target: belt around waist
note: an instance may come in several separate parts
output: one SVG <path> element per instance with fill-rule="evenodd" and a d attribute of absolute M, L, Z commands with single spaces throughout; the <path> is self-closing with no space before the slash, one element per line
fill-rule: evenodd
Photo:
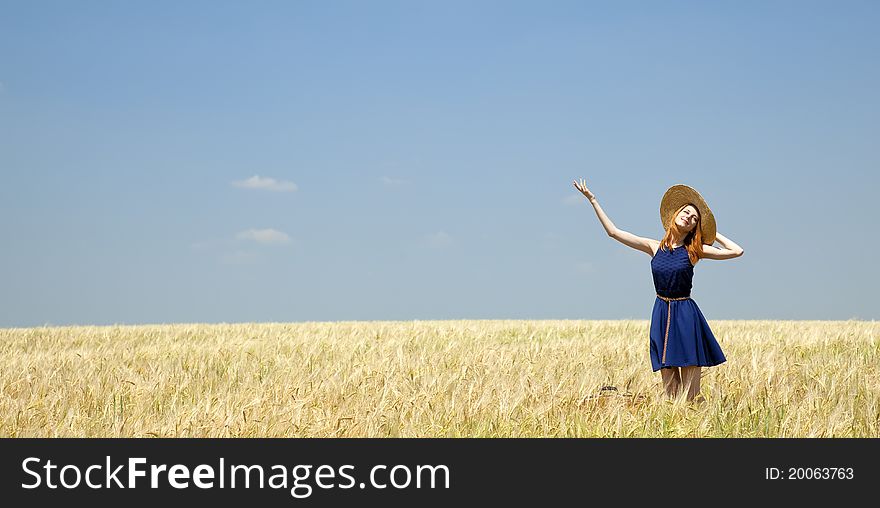
<path fill-rule="evenodd" d="M 665 297 L 658 294 L 656 296 L 662 300 L 666 301 L 667 302 L 671 301 L 686 300 L 691 298 L 690 296 L 680 297 Z"/>
<path fill-rule="evenodd" d="M 679 297 L 665 297 L 658 294 L 656 296 L 667 303 L 667 311 L 666 322 L 663 345 L 661 363 L 665 365 L 670 324 L 672 320 L 672 310 L 671 301 L 688 300 L 691 296 Z"/>

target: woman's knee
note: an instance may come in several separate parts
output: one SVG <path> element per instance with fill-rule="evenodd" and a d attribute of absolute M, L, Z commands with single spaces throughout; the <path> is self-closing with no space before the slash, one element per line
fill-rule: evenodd
<path fill-rule="evenodd" d="M 702 370 L 700 366 L 689 366 L 687 367 L 681 367 L 681 376 L 683 381 L 686 380 L 692 382 L 699 381 L 701 374 L 701 370 Z"/>
<path fill-rule="evenodd" d="M 660 371 L 664 382 L 671 382 L 680 379 L 679 368 L 677 367 L 663 367 Z"/>
<path fill-rule="evenodd" d="M 679 374 L 679 370 L 676 366 L 671 368 L 665 368 L 661 369 L 663 386 L 667 394 L 671 396 L 675 396 L 680 392 L 681 386 L 681 379 Z"/>

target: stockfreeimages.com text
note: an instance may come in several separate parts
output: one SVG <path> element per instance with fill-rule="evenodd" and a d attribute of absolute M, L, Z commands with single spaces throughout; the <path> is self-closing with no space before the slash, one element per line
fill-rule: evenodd
<path fill-rule="evenodd" d="M 418 465 L 413 468 L 403 465 L 375 465 L 370 469 L 368 481 L 359 482 L 350 474 L 356 468 L 352 465 L 343 465 L 336 468 L 329 465 L 274 465 L 266 467 L 259 465 L 227 465 L 224 458 L 219 458 L 219 465 L 200 464 L 191 469 L 187 465 L 149 464 L 143 457 L 129 457 L 125 463 L 117 465 L 112 463 L 109 455 L 103 464 L 93 464 L 83 468 L 77 465 L 60 465 L 34 457 L 28 457 L 22 463 L 22 470 L 33 480 L 20 486 L 25 489 L 48 488 L 74 489 L 79 488 L 101 489 L 145 487 L 149 478 L 149 487 L 154 489 L 166 484 L 177 489 L 185 489 L 194 486 L 201 489 L 222 488 L 256 488 L 289 489 L 291 496 L 299 499 L 310 497 L 314 486 L 323 489 L 384 488 L 450 488 L 450 471 L 445 465 Z"/>

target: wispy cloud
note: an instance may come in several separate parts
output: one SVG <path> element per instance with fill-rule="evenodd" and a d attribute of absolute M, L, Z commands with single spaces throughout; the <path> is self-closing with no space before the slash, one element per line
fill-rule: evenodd
<path fill-rule="evenodd" d="M 245 180 L 231 182 L 233 186 L 241 188 L 264 190 L 283 192 L 292 192 L 298 190 L 298 186 L 294 183 L 289 181 L 279 181 L 273 178 L 267 177 L 260 177 L 259 175 L 255 175 Z"/>
<path fill-rule="evenodd" d="M 381 181 L 387 186 L 397 186 L 406 183 L 406 181 L 402 179 L 389 177 L 387 176 L 382 176 Z"/>
<path fill-rule="evenodd" d="M 425 236 L 425 243 L 431 247 L 438 248 L 445 247 L 451 245 L 453 241 L 452 237 L 448 234 L 442 231 L 426 235 Z"/>
<path fill-rule="evenodd" d="M 240 240 L 253 241 L 264 245 L 285 244 L 292 242 L 290 238 L 286 233 L 269 228 L 267 229 L 251 229 L 237 233 L 236 239 Z"/>

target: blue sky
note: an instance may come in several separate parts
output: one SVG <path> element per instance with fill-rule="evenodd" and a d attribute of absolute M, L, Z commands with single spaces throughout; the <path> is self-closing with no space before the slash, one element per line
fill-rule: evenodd
<path fill-rule="evenodd" d="M 719 231 L 745 247 L 743 258 L 698 264 L 692 294 L 708 319 L 875 319 L 880 317 L 877 227 L 880 112 L 880 2 L 633 2 L 444 2 L 0 2 L 0 278 L 0 326 L 137 323 L 452 319 L 649 319 L 654 297 L 648 256 L 609 239 L 571 181 L 584 177 L 616 225 L 636 234 L 660 238 L 659 200 L 666 187 L 683 182 L 699 189 L 715 212 Z"/>

